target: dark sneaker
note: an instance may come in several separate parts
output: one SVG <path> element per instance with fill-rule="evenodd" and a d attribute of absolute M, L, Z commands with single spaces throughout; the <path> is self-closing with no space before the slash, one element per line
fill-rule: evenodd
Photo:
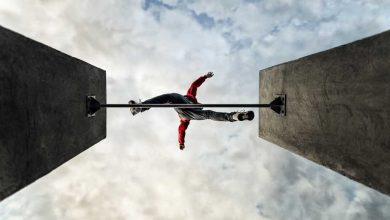
<path fill-rule="evenodd" d="M 133 116 L 139 113 L 140 111 L 141 113 L 141 108 L 137 107 L 130 107 L 130 111 Z M 138 103 L 133 100 L 131 100 L 127 103 L 132 104 L 138 104 L 142 102 L 140 102 Z"/>
<path fill-rule="evenodd" d="M 254 116 L 254 112 L 252 111 L 246 111 L 242 112 L 234 112 L 234 114 L 232 114 L 232 119 L 238 121 L 236 120 L 241 121 L 247 120 L 249 121 L 253 120 Z"/>

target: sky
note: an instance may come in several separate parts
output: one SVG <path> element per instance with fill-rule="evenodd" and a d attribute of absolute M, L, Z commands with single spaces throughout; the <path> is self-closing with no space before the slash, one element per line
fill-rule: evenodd
<path fill-rule="evenodd" d="M 231 123 L 208 121 L 192 121 L 187 131 L 185 151 L 179 151 L 177 139 L 178 116 L 172 109 L 153 109 L 133 117 L 127 109 L 108 109 L 107 138 L 40 179 L 0 203 L 0 219 L 21 220 L 124 219 L 297 219 L 390 219 L 390 197 L 373 190 L 281 148 L 258 137 L 257 116 L 253 122 Z M 0 25 L 10 29 L 105 70 L 107 74 L 107 103 L 126 103 L 131 99 L 144 99 L 170 92 L 185 93 L 192 81 L 211 70 L 216 75 L 206 81 L 198 91 L 198 100 L 203 103 L 258 103 L 258 71 L 265 68 L 379 33 L 390 29 L 390 0 L 330 0 L 326 1 L 260 0 L 223 1 L 191 0 L 104 0 L 0 0 Z"/>

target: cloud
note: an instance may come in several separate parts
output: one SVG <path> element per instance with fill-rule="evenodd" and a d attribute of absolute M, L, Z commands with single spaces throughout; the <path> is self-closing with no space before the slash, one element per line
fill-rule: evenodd
<path fill-rule="evenodd" d="M 209 121 L 192 121 L 187 136 L 187 148 L 182 153 L 177 146 L 177 116 L 173 111 L 154 109 L 131 118 L 128 110 L 108 110 L 108 135 L 106 139 L 0 204 L 0 219 L 209 219 L 389 219 L 389 198 L 258 138 L 256 123 L 225 123 Z M 272 1 L 224 1 L 214 5 L 208 1 L 149 0 L 145 1 L 49 1 L 3 0 L 0 4 L 0 24 L 106 70 L 107 74 L 108 103 L 124 103 L 131 99 L 145 99 L 162 93 L 175 92 L 184 93 L 194 79 L 208 71 L 213 71 L 217 74 L 199 89 L 198 98 L 202 103 L 254 103 L 258 101 L 258 70 L 270 66 L 368 36 L 388 29 L 390 23 L 388 13 L 390 6 L 386 1 L 336 1 L 300 2 L 284 0 Z"/>
<path fill-rule="evenodd" d="M 196 12 L 192 11 L 192 15 L 195 20 L 203 27 L 207 29 L 210 29 L 214 27 L 215 25 L 215 20 L 211 17 L 205 13 L 203 13 L 197 14 Z"/>

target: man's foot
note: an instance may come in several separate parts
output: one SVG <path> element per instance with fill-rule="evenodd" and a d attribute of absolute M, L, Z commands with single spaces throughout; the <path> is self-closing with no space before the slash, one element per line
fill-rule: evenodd
<path fill-rule="evenodd" d="M 235 121 L 242 121 L 246 120 L 250 121 L 253 120 L 254 116 L 254 112 L 252 111 L 245 111 L 243 112 L 233 112 L 233 115 L 232 113 L 231 118 Z"/>
<path fill-rule="evenodd" d="M 133 116 L 139 113 L 140 111 L 141 113 L 141 108 L 137 107 L 130 107 L 130 112 L 131 112 Z M 132 104 L 138 104 L 142 102 L 140 102 L 138 103 L 133 100 L 131 100 L 127 103 Z"/>

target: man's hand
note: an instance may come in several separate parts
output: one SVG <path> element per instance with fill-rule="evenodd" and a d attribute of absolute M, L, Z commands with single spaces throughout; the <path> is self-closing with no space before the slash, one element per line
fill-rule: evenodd
<path fill-rule="evenodd" d="M 184 150 L 185 146 L 184 144 L 180 144 L 179 147 L 180 145 L 180 150 Z"/>
<path fill-rule="evenodd" d="M 213 77 L 214 73 L 213 75 L 213 72 L 209 72 L 205 75 L 208 79 L 209 78 Z"/>

